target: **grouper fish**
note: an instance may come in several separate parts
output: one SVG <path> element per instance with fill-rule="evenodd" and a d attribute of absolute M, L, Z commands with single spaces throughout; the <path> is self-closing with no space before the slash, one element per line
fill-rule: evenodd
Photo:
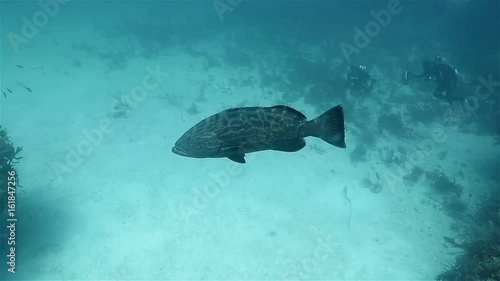
<path fill-rule="evenodd" d="M 183 134 L 176 142 L 172 152 L 181 156 L 196 158 L 222 158 L 226 157 L 233 161 L 240 163 L 245 163 L 245 154 L 258 151 L 271 150 L 289 152 L 297 152 L 306 146 L 304 138 L 311 136 L 319 138 L 336 147 L 345 148 L 345 133 L 343 109 L 341 105 L 335 106 L 315 119 L 308 121 L 305 115 L 290 107 L 282 105 L 268 107 L 248 107 L 228 109 L 211 116 L 201 121 Z"/>

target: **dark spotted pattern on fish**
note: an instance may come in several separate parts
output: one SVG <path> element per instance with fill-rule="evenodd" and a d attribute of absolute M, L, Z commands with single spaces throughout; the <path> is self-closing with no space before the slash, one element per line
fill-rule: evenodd
<path fill-rule="evenodd" d="M 245 153 L 267 150 L 274 150 L 291 152 L 301 150 L 305 145 L 304 137 L 311 136 L 319 137 L 332 144 L 339 147 L 345 147 L 344 136 L 344 126 L 343 111 L 341 106 L 336 106 L 316 119 L 309 121 L 301 112 L 289 107 L 280 105 L 272 107 L 255 107 L 237 108 L 226 110 L 204 119 L 189 130 L 177 141 L 172 151 L 177 154 L 184 156 L 198 158 L 215 158 L 226 157 L 237 162 L 244 163 Z"/>

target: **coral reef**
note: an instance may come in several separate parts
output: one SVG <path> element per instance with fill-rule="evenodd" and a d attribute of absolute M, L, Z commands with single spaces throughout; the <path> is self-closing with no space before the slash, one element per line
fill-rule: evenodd
<path fill-rule="evenodd" d="M 424 173 L 424 170 L 421 168 L 417 166 L 414 166 L 411 171 L 407 174 L 403 176 L 404 183 L 408 185 L 413 185 L 417 183 L 420 180 Z"/>
<path fill-rule="evenodd" d="M 9 172 L 15 171 L 13 165 L 17 163 L 22 157 L 18 155 L 22 151 L 22 147 L 15 148 L 11 142 L 8 136 L 6 131 L 0 127 L 0 213 L 7 209 L 8 193 L 8 184 Z M 16 177 L 15 175 L 17 185 L 19 184 L 19 180 L 16 172 Z"/>
<path fill-rule="evenodd" d="M 440 202 L 444 212 L 452 218 L 459 219 L 467 209 L 467 205 L 465 203 L 461 198 L 464 187 L 456 182 L 455 178 L 451 179 L 442 171 L 438 170 L 435 170 L 431 172 L 427 172 L 426 176 L 431 188 L 431 189 L 435 196 L 434 197 Z"/>
<path fill-rule="evenodd" d="M 462 220 L 461 225 L 462 228 L 461 233 L 465 237 L 464 242 L 460 243 L 453 238 L 445 237 L 445 241 L 452 247 L 461 249 L 463 252 L 456 257 L 455 261 L 450 263 L 448 267 L 443 272 L 438 275 L 436 279 L 440 281 L 456 281 L 454 280 L 467 281 L 485 280 L 487 281 L 500 280 L 500 221 L 499 217 L 500 213 L 500 199 L 496 195 L 483 201 L 473 216 L 473 220 L 466 223 Z"/>
<path fill-rule="evenodd" d="M 500 280 L 500 236 L 496 233 L 491 233 L 491 235 L 484 240 L 478 240 L 461 244 L 456 242 L 453 238 L 444 237 L 446 241 L 453 246 L 462 249 L 464 252 L 457 257 L 456 261 L 450 264 L 448 268 L 437 276 L 436 280 L 443 281 L 454 281 L 458 280 L 463 281 L 471 281 L 484 280 L 489 281 Z"/>
<path fill-rule="evenodd" d="M 406 156 L 404 155 L 407 153 L 402 153 L 398 152 L 393 148 L 388 146 L 384 146 L 384 149 L 379 149 L 379 156 L 381 161 L 385 166 L 389 167 L 393 164 L 397 165 L 398 166 L 403 165 L 406 160 Z M 403 148 L 399 148 L 400 151 Z"/>
<path fill-rule="evenodd" d="M 433 191 L 440 195 L 455 195 L 460 196 L 463 190 L 463 187 L 456 183 L 455 178 L 451 179 L 442 171 L 436 169 L 431 172 L 427 172 L 426 176 L 428 180 L 431 183 L 431 187 Z"/>
<path fill-rule="evenodd" d="M 480 226 L 485 227 L 494 226 L 500 230 L 500 203 L 499 190 L 493 196 L 482 201 L 477 210 L 475 216 L 475 222 Z"/>

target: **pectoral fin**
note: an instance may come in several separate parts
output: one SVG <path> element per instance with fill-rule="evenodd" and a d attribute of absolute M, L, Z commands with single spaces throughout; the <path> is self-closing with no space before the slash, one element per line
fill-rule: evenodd
<path fill-rule="evenodd" d="M 244 164 L 245 163 L 246 163 L 244 156 L 245 157 L 244 149 L 241 147 L 226 147 L 228 148 L 224 148 L 221 150 L 227 158 L 235 162 Z"/>

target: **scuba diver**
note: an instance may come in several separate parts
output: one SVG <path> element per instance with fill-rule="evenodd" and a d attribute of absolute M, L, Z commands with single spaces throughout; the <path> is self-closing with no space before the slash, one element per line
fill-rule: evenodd
<path fill-rule="evenodd" d="M 462 100 L 463 98 L 454 96 L 454 91 L 456 87 L 458 79 L 458 71 L 452 66 L 446 63 L 441 56 L 437 56 L 435 60 L 431 61 L 426 59 L 423 60 L 422 63 L 423 72 L 419 74 L 412 73 L 406 70 L 403 76 L 403 81 L 406 85 L 409 80 L 413 80 L 417 78 L 423 78 L 437 82 L 437 87 L 433 95 L 437 98 L 447 101 L 451 104 L 457 100 Z"/>
<path fill-rule="evenodd" d="M 436 82 L 437 86 L 433 94 L 434 97 L 448 102 L 451 106 L 448 119 L 451 117 L 457 101 L 461 101 L 468 111 L 473 111 L 473 109 L 467 100 L 463 97 L 455 94 L 455 91 L 458 80 L 458 72 L 456 68 L 445 62 L 445 61 L 441 56 L 437 56 L 434 61 L 432 61 L 425 59 L 422 62 L 422 66 L 423 70 L 422 73 L 418 74 L 413 73 L 406 69 L 403 75 L 403 83 L 407 85 L 410 80 L 414 80 L 418 78 L 422 78 Z"/>
<path fill-rule="evenodd" d="M 362 65 L 358 65 L 356 66 L 350 66 L 349 69 L 350 72 L 347 74 L 346 81 L 346 86 L 351 89 L 360 91 L 361 90 L 368 93 L 372 90 L 375 80 L 371 78 L 366 69 L 366 66 Z"/>

